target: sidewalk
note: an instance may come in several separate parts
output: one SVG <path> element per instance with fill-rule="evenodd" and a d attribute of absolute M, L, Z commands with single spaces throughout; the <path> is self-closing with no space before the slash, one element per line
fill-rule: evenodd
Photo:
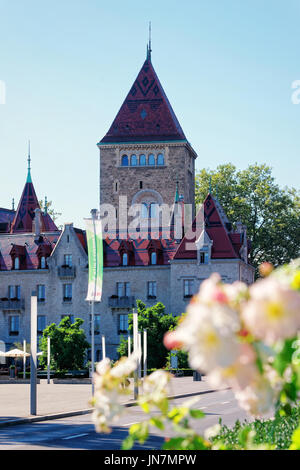
<path fill-rule="evenodd" d="M 92 408 L 89 402 L 92 394 L 92 384 L 47 384 L 47 381 L 42 380 L 37 386 L 37 415 L 34 416 L 30 415 L 30 384 L 0 384 L 0 427 L 8 425 L 52 419 L 80 414 L 86 414 L 91 412 Z M 213 391 L 207 384 L 204 377 L 202 381 L 194 382 L 192 377 L 173 377 L 168 391 L 170 397 L 192 396 L 200 393 L 209 393 Z M 124 398 L 124 403 L 127 406 L 133 406 L 135 402 L 133 394 Z"/>

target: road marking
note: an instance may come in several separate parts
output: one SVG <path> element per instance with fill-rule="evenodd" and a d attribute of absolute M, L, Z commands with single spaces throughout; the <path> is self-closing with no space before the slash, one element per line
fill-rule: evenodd
<path fill-rule="evenodd" d="M 132 424 L 137 424 L 137 422 L 133 422 L 131 423 L 124 424 L 120 425 L 123 427 L 128 426 L 134 425 Z"/>
<path fill-rule="evenodd" d="M 80 437 L 82 437 L 88 435 L 88 433 L 82 433 L 84 434 L 79 434 L 66 437 L 62 438 L 63 440 L 67 440 L 74 439 Z"/>
<path fill-rule="evenodd" d="M 222 405 L 231 403 L 228 401 L 223 402 L 221 403 Z"/>

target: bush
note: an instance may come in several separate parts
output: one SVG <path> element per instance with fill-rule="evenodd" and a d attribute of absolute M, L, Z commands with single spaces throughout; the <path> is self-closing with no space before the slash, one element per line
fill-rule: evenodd
<path fill-rule="evenodd" d="M 268 444 L 274 446 L 275 449 L 289 449 L 293 432 L 297 429 L 300 419 L 300 407 L 296 408 L 292 408 L 290 415 L 282 416 L 278 413 L 274 419 L 262 420 L 257 419 L 249 424 L 246 420 L 243 424 L 239 421 L 236 422 L 233 428 L 228 428 L 227 426 L 223 425 L 218 435 L 214 437 L 213 442 L 216 443 L 220 441 L 228 447 L 234 449 L 238 449 L 241 444 L 241 437 L 244 431 L 254 431 L 253 443 L 257 445 Z"/>

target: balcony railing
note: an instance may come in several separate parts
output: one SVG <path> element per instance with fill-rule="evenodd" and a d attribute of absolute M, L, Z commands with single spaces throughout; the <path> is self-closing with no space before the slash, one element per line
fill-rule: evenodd
<path fill-rule="evenodd" d="M 76 270 L 75 266 L 61 266 L 59 267 L 58 268 L 58 275 L 60 278 L 61 279 L 74 279 L 76 275 Z"/>
<path fill-rule="evenodd" d="M 110 298 L 109 296 L 108 303 L 109 307 L 114 308 L 131 308 L 135 307 L 135 297 L 133 296 L 125 296 L 119 297 L 115 296 L 111 296 Z"/>
<path fill-rule="evenodd" d="M 0 310 L 24 310 L 25 308 L 25 300 L 23 299 L 0 299 Z"/>

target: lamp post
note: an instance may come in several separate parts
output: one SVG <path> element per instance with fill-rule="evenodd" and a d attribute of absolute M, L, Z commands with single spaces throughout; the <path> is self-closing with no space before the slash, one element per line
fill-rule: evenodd
<path fill-rule="evenodd" d="M 133 314 L 133 351 L 136 356 L 139 357 L 139 353 L 138 332 L 138 313 L 134 311 Z M 138 361 L 137 367 L 134 372 L 134 398 L 137 399 L 138 395 L 138 375 L 139 359 L 137 359 Z"/>
<path fill-rule="evenodd" d="M 33 292 L 31 298 L 31 337 L 30 346 L 31 350 L 30 361 L 31 366 L 30 369 L 30 411 L 31 415 L 37 415 L 37 296 L 35 292 Z"/>

